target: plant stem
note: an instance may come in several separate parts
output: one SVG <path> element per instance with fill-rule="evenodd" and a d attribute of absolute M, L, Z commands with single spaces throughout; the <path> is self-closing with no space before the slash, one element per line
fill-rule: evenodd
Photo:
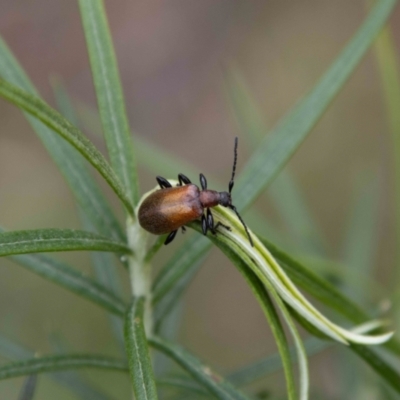
<path fill-rule="evenodd" d="M 148 237 L 148 233 L 141 228 L 137 220 L 135 222 L 128 216 L 127 225 L 127 234 L 129 246 L 133 250 L 133 255 L 128 256 L 128 263 L 130 276 L 132 295 L 136 297 L 144 296 L 145 300 L 144 321 L 145 332 L 147 337 L 151 337 L 153 333 L 153 324 L 151 298 L 151 271 L 150 264 L 145 262 L 146 252 L 146 245 Z"/>

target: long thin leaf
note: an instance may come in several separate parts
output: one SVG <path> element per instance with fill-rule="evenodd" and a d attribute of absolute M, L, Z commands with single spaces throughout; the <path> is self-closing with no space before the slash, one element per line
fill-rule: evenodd
<path fill-rule="evenodd" d="M 210 391 L 213 395 L 222 400 L 248 400 L 248 397 L 236 389 L 227 381 L 223 377 L 219 375 L 209 367 L 201 362 L 193 355 L 178 345 L 166 341 L 158 337 L 153 337 L 149 340 L 149 344 L 173 359 L 184 369 L 193 376 L 193 378 Z"/>
<path fill-rule="evenodd" d="M 376 262 L 376 256 L 378 248 L 377 229 L 379 210 L 378 204 L 380 193 L 378 179 L 374 176 L 371 182 L 361 189 L 359 184 L 354 185 L 356 192 L 351 212 L 343 245 L 343 261 L 347 268 L 345 271 L 345 279 L 347 286 L 347 290 L 349 297 L 364 303 L 368 300 L 366 293 L 366 288 L 362 281 L 352 282 L 351 275 L 362 276 L 372 276 L 372 269 Z M 371 174 L 368 174 L 370 180 Z"/>
<path fill-rule="evenodd" d="M 265 287 L 253 271 L 249 268 L 244 259 L 242 259 L 235 254 L 229 246 L 224 243 L 219 243 L 218 245 L 223 252 L 228 256 L 245 278 L 253 293 L 256 297 L 267 319 L 277 345 L 281 358 L 286 380 L 288 390 L 287 391 L 288 399 L 296 399 L 296 393 L 293 373 L 291 364 L 289 347 L 286 336 L 276 310 Z"/>
<path fill-rule="evenodd" d="M 138 298 L 134 298 L 125 318 L 125 341 L 129 364 L 130 375 L 136 400 L 155 400 L 158 398 L 154 375 L 151 363 L 150 355 L 145 333 L 143 320 L 144 316 L 144 306 L 145 300 L 143 296 Z"/>
<path fill-rule="evenodd" d="M 248 207 L 255 199 L 262 189 L 266 187 L 289 160 L 293 153 L 300 145 L 349 77 L 361 60 L 366 51 L 389 17 L 397 0 L 380 0 L 371 11 L 368 17 L 348 44 L 311 92 L 296 106 L 287 115 L 268 136 L 262 142 L 242 173 L 233 193 L 235 203 L 239 209 Z M 193 248 L 197 241 L 197 246 L 191 257 L 184 262 L 177 260 L 176 264 L 170 266 L 170 273 L 174 275 L 174 269 L 179 270 L 175 281 L 167 283 L 171 289 L 176 286 L 179 279 L 184 279 L 184 275 L 197 265 L 195 261 L 204 256 L 211 244 L 201 238 L 196 238 L 187 239 L 182 248 Z"/>
<path fill-rule="evenodd" d="M 133 208 L 124 188 L 104 157 L 88 139 L 75 127 L 59 113 L 39 98 L 0 78 L 0 95 L 23 110 L 34 116 L 70 143 L 93 165 L 108 183 L 125 206 L 129 213 L 133 215 Z"/>
<path fill-rule="evenodd" d="M 400 239 L 400 115 L 399 111 L 400 103 L 400 75 L 399 71 L 400 65 L 397 47 L 393 35 L 390 30 L 390 27 L 386 27 L 377 40 L 375 47 L 380 76 L 382 82 L 383 94 L 386 112 L 393 144 L 391 147 L 393 153 L 394 169 L 394 177 L 393 181 L 394 189 L 394 198 L 395 228 L 396 242 L 399 243 Z M 394 270 L 395 274 L 393 282 L 400 282 L 400 246 L 395 246 L 396 258 Z M 400 326 L 400 322 L 399 313 L 395 313 L 397 330 Z M 395 302 L 395 309 L 399 310 L 400 306 L 399 296 L 397 296 Z"/>
<path fill-rule="evenodd" d="M 88 48 L 99 109 L 102 121 L 103 129 L 112 166 L 128 192 L 129 199 L 135 205 L 138 201 L 138 188 L 136 166 L 128 120 L 125 108 L 122 89 L 118 72 L 117 63 L 109 30 L 103 0 L 80 0 L 79 2 L 85 35 Z"/>
<path fill-rule="evenodd" d="M 280 173 L 271 185 L 266 195 L 271 199 L 281 218 L 285 222 L 286 228 L 295 243 L 300 245 L 306 251 L 320 253 L 324 252 L 325 246 L 322 234 L 318 228 L 317 224 L 290 172 L 285 168 L 280 171 Z M 238 121 L 242 132 L 251 142 L 253 150 L 257 148 L 260 142 L 265 136 L 268 131 L 267 125 L 265 119 L 265 113 L 262 113 L 255 100 L 249 88 L 240 72 L 237 68 L 230 68 L 227 74 L 227 89 L 229 100 L 233 107 L 234 115 Z M 254 226 L 253 229 L 260 230 Z"/>
<path fill-rule="evenodd" d="M 54 356 L 47 356 L 9 363 L 0 367 L 0 380 L 22 376 L 64 370 L 83 368 L 90 368 L 110 370 L 121 372 L 128 372 L 128 367 L 126 362 L 111 357 L 88 355 L 58 355 Z"/>
<path fill-rule="evenodd" d="M 62 251 L 85 250 L 114 252 L 128 254 L 132 251 L 124 244 L 101 236 L 90 232 L 67 229 L 40 229 L 38 230 L 31 230 L 7 232 L 0 233 L 0 256 L 4 256 L 29 253 Z"/>
<path fill-rule="evenodd" d="M 49 377 L 57 383 L 62 385 L 83 400 L 110 400 L 110 398 L 93 387 L 80 376 L 77 372 L 71 371 L 60 371 L 58 372 L 50 373 Z M 0 356 L 13 360 L 17 359 L 17 360 L 34 358 L 34 352 L 25 348 L 21 345 L 2 336 L 0 336 Z"/>
<path fill-rule="evenodd" d="M 91 255 L 92 264 L 95 275 L 99 283 L 105 287 L 115 295 L 119 297 L 123 296 L 124 291 L 122 287 L 116 263 L 116 259 L 113 254 L 104 252 L 92 252 Z M 120 349 L 121 353 L 125 355 L 125 347 L 123 335 L 123 320 L 115 315 L 108 315 L 108 317 L 112 332 Z M 85 214 L 80 213 L 82 224 L 85 230 L 93 231 L 92 226 Z M 124 312 L 126 311 L 126 307 L 124 306 Z"/>
<path fill-rule="evenodd" d="M 268 249 L 271 253 L 279 262 L 282 267 L 294 282 L 322 302 L 348 318 L 355 323 L 363 323 L 370 317 L 358 306 L 344 295 L 331 284 L 314 273 L 288 254 L 264 238 L 257 236 Z"/>
<path fill-rule="evenodd" d="M 245 366 L 229 374 L 227 378 L 236 385 L 246 385 L 251 383 L 266 376 L 277 372 L 282 369 L 282 360 L 279 353 L 275 353 L 265 358 Z M 322 341 L 311 336 L 310 338 L 305 340 L 304 344 L 308 357 L 317 354 L 332 346 L 332 342 Z M 290 348 L 290 355 L 292 362 L 296 360 L 296 355 L 294 347 Z"/>
<path fill-rule="evenodd" d="M 168 291 L 174 287 L 176 283 L 185 273 L 188 265 L 193 265 L 199 258 L 199 254 L 208 242 L 205 238 L 193 237 L 186 242 L 186 246 L 179 249 L 165 266 L 155 280 L 153 284 L 153 303 L 156 304 L 163 298 Z"/>
<path fill-rule="evenodd" d="M 400 395 L 400 372 L 395 370 L 387 361 L 370 348 L 367 346 L 352 344 L 351 343 L 350 348 L 352 350 L 364 360 L 379 375 Z"/>
<path fill-rule="evenodd" d="M 81 154 L 77 152 L 75 148 L 66 141 L 57 135 L 49 128 L 30 114 L 24 113 L 27 119 L 45 146 L 67 181 L 80 206 L 92 223 L 100 233 L 124 240 L 125 236 L 118 222 L 101 191 L 89 172 L 86 162 Z M 36 90 L 5 43 L 0 36 L 0 75 L 9 82 L 34 95 L 37 95 Z"/>
<path fill-rule="evenodd" d="M 241 174 L 235 189 L 235 203 L 239 209 L 247 208 L 258 194 L 268 185 L 296 151 L 326 110 L 363 57 L 373 41 L 385 24 L 397 2 L 396 0 L 379 0 L 371 10 L 367 18 L 348 44 L 307 96 L 287 114 L 260 144 Z"/>
<path fill-rule="evenodd" d="M 26 379 L 20 392 L 18 400 L 32 400 L 34 396 L 35 391 L 37 382 L 37 375 L 31 375 L 26 378 Z"/>
<path fill-rule="evenodd" d="M 170 378 L 157 379 L 157 384 L 160 386 L 173 387 L 171 388 L 181 389 L 186 392 L 186 396 L 190 396 L 197 395 L 209 397 L 209 392 L 200 387 L 198 384 L 191 380 L 186 377 L 172 377 Z"/>
<path fill-rule="evenodd" d="M 125 313 L 126 308 L 124 303 L 120 298 L 110 291 L 104 286 L 96 282 L 64 263 L 46 256 L 41 255 L 21 255 L 11 256 L 10 259 L 27 269 L 63 287 L 68 290 L 81 296 L 93 302 L 106 309 L 112 313 L 121 316 Z"/>

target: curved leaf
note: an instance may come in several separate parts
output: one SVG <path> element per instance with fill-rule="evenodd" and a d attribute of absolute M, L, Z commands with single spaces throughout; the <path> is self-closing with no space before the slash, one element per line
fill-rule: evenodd
<path fill-rule="evenodd" d="M 279 317 L 268 293 L 263 284 L 253 271 L 249 267 L 247 263 L 251 263 L 250 259 L 243 258 L 239 257 L 237 253 L 233 251 L 232 247 L 223 241 L 215 242 L 218 246 L 228 257 L 235 265 L 245 278 L 253 293 L 256 297 L 267 319 L 280 353 L 285 375 L 288 390 L 287 393 L 289 400 L 296 399 L 296 392 L 290 357 L 289 346 L 281 323 Z"/>
<path fill-rule="evenodd" d="M 25 268 L 63 287 L 68 290 L 73 292 L 95 303 L 111 312 L 120 316 L 124 315 L 126 308 L 124 302 L 104 286 L 96 282 L 82 274 L 78 271 L 59 261 L 43 255 L 20 255 L 9 257 L 14 261 Z"/>
<path fill-rule="evenodd" d="M 88 139 L 75 127 L 59 113 L 39 98 L 34 96 L 2 79 L 0 79 L 0 95 L 23 110 L 34 116 L 66 140 L 78 150 L 98 171 L 108 183 L 123 203 L 130 214 L 133 214 L 133 208 L 124 188 L 104 157 Z"/>
<path fill-rule="evenodd" d="M 37 375 L 31 375 L 26 378 L 18 398 L 20 400 L 31 400 L 33 399 L 36 388 L 37 380 Z"/>
<path fill-rule="evenodd" d="M 216 397 L 221 400 L 248 400 L 248 397 L 236 389 L 226 380 L 215 372 L 209 367 L 205 365 L 194 356 L 180 346 L 166 341 L 158 337 L 153 337 L 149 339 L 149 344 L 173 359 L 183 368 L 193 376 L 193 378 L 210 391 Z"/>
<path fill-rule="evenodd" d="M 145 334 L 143 321 L 144 315 L 144 306 L 145 300 L 144 297 L 134 298 L 125 318 L 125 341 L 129 364 L 129 368 L 136 400 L 156 400 L 158 397 L 149 351 L 148 345 Z"/>
<path fill-rule="evenodd" d="M 50 373 L 49 376 L 53 381 L 63 386 L 72 392 L 78 398 L 85 400 L 112 400 L 107 396 L 100 392 L 83 379 L 81 375 L 74 371 L 66 371 L 64 372 L 58 372 Z M 0 356 L 13 360 L 16 359 L 29 359 L 34 358 L 34 352 L 23 347 L 23 346 L 0 335 Z"/>
<path fill-rule="evenodd" d="M 370 318 L 362 309 L 343 294 L 334 286 L 311 271 L 298 261 L 263 237 L 258 236 L 259 240 L 264 244 L 271 253 L 280 263 L 280 264 L 294 282 L 322 302 L 343 315 L 355 323 L 361 323 Z"/>
<path fill-rule="evenodd" d="M 308 95 L 288 113 L 259 145 L 255 152 L 240 175 L 235 191 L 235 205 L 240 209 L 247 208 L 258 194 L 268 185 L 288 161 L 310 132 L 361 60 L 377 35 L 385 24 L 397 2 L 396 0 L 379 0 L 371 10 L 368 16 L 351 40 Z"/>
<path fill-rule="evenodd" d="M 263 140 L 239 177 L 233 196 L 235 203 L 239 210 L 248 207 L 283 167 L 311 130 L 359 63 L 374 39 L 386 22 L 397 0 L 380 0 L 371 10 L 369 15 L 348 44 L 309 94 L 282 119 L 275 129 Z M 179 259 L 169 266 L 168 275 L 174 278 L 168 282 L 169 289 L 175 288 L 180 281 L 185 281 L 185 274 L 194 275 L 198 265 L 196 261 L 205 256 L 211 245 L 202 238 L 193 237 L 183 243 L 182 249 L 195 247 L 195 252 L 183 262 Z M 175 296 L 175 302 L 180 297 Z M 184 292 L 181 287 L 180 293 Z M 187 285 L 190 280 L 186 280 Z"/>
<path fill-rule="evenodd" d="M 54 356 L 49 356 L 39 357 L 22 361 L 9 363 L 0 367 L 0 380 L 22 376 L 47 372 L 52 372 L 64 370 L 83 368 L 91 368 L 111 370 L 122 372 L 128 372 L 128 367 L 126 362 L 111 357 L 87 355 L 58 355 Z"/>
<path fill-rule="evenodd" d="M 396 392 L 400 394 L 400 372 L 395 370 L 386 360 L 371 349 L 369 347 L 355 344 L 351 344 L 350 349 L 358 355 L 374 369 L 376 373 L 378 373 Z"/>
<path fill-rule="evenodd" d="M 138 187 L 135 158 L 132 144 L 132 140 L 125 108 L 122 89 L 118 71 L 116 58 L 114 52 L 103 1 L 99 0 L 80 0 L 79 2 L 82 20 L 88 49 L 101 119 L 111 164 L 116 173 L 127 190 L 129 198 L 136 205 L 138 201 Z"/>
<path fill-rule="evenodd" d="M 37 230 L 31 230 L 7 232 L 0 233 L 0 256 L 4 256 L 29 253 L 45 252 L 84 250 L 104 251 L 128 254 L 132 251 L 124 244 L 101 236 L 90 232 L 67 229 L 41 229 Z"/>
<path fill-rule="evenodd" d="M 118 222 L 100 189 L 89 172 L 87 164 L 81 154 L 69 143 L 59 136 L 55 135 L 53 131 L 37 119 L 31 115 L 25 113 L 25 116 L 55 162 L 68 183 L 77 201 L 87 217 L 100 233 L 124 240 L 125 236 Z M 9 82 L 34 95 L 37 95 L 36 90 L 0 36 L 0 75 Z M 56 90 L 56 98 L 60 95 L 60 90 Z"/>

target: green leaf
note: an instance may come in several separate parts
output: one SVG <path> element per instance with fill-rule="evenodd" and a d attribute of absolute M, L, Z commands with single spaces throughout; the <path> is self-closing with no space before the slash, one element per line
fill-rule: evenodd
<path fill-rule="evenodd" d="M 110 400 L 110 398 L 88 384 L 77 372 L 71 371 L 51 373 L 48 376 L 57 383 L 62 385 L 79 397 L 84 400 Z M 23 346 L 0 335 L 0 356 L 13 360 L 16 359 L 23 359 L 34 358 L 34 354 L 32 351 L 25 348 Z"/>
<path fill-rule="evenodd" d="M 302 288 L 319 300 L 333 309 L 345 316 L 350 320 L 356 323 L 362 323 L 369 319 L 368 315 L 362 311 L 362 309 L 350 300 L 331 284 L 314 273 L 307 268 L 301 263 L 263 237 L 257 236 L 259 239 L 279 262 L 281 266 L 293 281 Z"/>
<path fill-rule="evenodd" d="M 158 337 L 153 337 L 149 339 L 149 344 L 173 359 L 197 381 L 219 399 L 224 400 L 245 400 L 249 398 L 233 387 L 229 382 L 219 375 L 209 367 L 201 362 L 194 356 L 180 346 L 164 340 Z"/>
<path fill-rule="evenodd" d="M 9 257 L 14 261 L 25 268 L 49 280 L 82 297 L 95 303 L 109 311 L 120 316 L 124 314 L 126 308 L 124 302 L 117 296 L 105 287 L 82 274 L 78 271 L 59 261 L 43 255 L 19 255 Z"/>
<path fill-rule="evenodd" d="M 398 393 L 400 393 L 400 373 L 390 366 L 387 361 L 375 352 L 369 347 L 355 344 L 351 344 L 349 348 L 358 355 L 379 375 Z"/>
<path fill-rule="evenodd" d="M 122 287 L 115 258 L 112 253 L 98 252 L 92 252 L 91 254 L 92 266 L 96 277 L 99 283 L 105 287 L 116 296 L 123 296 L 124 291 Z M 108 315 L 108 317 L 112 332 L 118 344 L 121 353 L 125 355 L 125 347 L 123 335 L 123 319 L 122 319 L 115 315 Z M 91 232 L 93 229 L 90 222 L 84 213 L 80 213 L 81 218 L 84 229 Z M 123 313 L 125 313 L 127 306 L 124 305 L 124 309 Z"/>
<path fill-rule="evenodd" d="M 237 386 L 249 384 L 268 375 L 278 372 L 282 369 L 282 360 L 279 353 L 275 353 L 265 358 L 245 366 L 229 374 L 227 378 Z M 319 353 L 332 346 L 333 342 L 322 341 L 313 337 L 311 337 L 305 340 L 304 344 L 308 357 Z M 290 356 L 292 363 L 296 358 L 295 348 L 291 347 L 290 350 Z"/>
<path fill-rule="evenodd" d="M 161 379 L 157 379 L 157 385 L 162 386 L 171 387 L 179 389 L 183 389 L 183 391 L 187 392 L 188 397 L 190 392 L 190 396 L 199 395 L 208 397 L 209 393 L 198 385 L 198 384 L 189 379 L 186 376 L 181 378 L 177 377 L 165 378 Z"/>
<path fill-rule="evenodd" d="M 381 0 L 371 11 L 368 17 L 351 40 L 328 70 L 309 94 L 283 118 L 277 126 L 261 143 L 242 173 L 235 187 L 234 201 L 239 210 L 248 207 L 283 167 L 311 130 L 359 63 L 374 39 L 387 20 L 397 0 Z M 189 239 L 183 244 L 182 249 L 196 247 L 191 257 L 187 257 L 185 262 L 178 260 L 169 269 L 169 275 L 174 276 L 174 280 L 168 282 L 168 286 L 172 288 L 176 286 L 179 280 L 184 280 L 187 273 L 193 276 L 198 265 L 195 261 L 203 257 L 211 246 L 205 239 L 193 237 Z M 155 289 L 161 291 L 159 282 L 160 287 Z M 175 270 L 180 272 L 175 274 Z"/>
<path fill-rule="evenodd" d="M 347 226 L 345 238 L 343 245 L 343 262 L 347 267 L 344 271 L 344 277 L 347 284 L 346 291 L 350 298 L 356 299 L 361 303 L 366 304 L 368 300 L 365 283 L 360 278 L 355 282 L 351 277 L 373 276 L 372 270 L 376 262 L 375 256 L 377 255 L 378 245 L 378 236 L 377 231 L 379 211 L 379 199 L 381 192 L 377 179 L 373 174 L 369 173 L 364 177 L 371 181 L 366 185 L 362 182 L 362 188 L 356 181 L 355 188 L 355 198 L 350 209 L 350 217 Z"/>
<path fill-rule="evenodd" d="M 145 300 L 143 296 L 138 298 L 134 298 L 125 318 L 125 341 L 129 364 L 130 375 L 136 400 L 155 400 L 158 398 L 154 375 L 151 363 L 150 355 L 143 324 L 144 312 L 144 306 Z"/>
<path fill-rule="evenodd" d="M 82 368 L 93 368 L 98 369 L 113 370 L 121 372 L 128 372 L 128 367 L 124 361 L 109 357 L 89 355 L 55 355 L 51 356 L 47 356 L 34 358 L 26 360 L 9 363 L 0 367 L 0 380 L 22 376 L 47 372 L 53 372 L 62 370 L 66 370 Z"/>
<path fill-rule="evenodd" d="M 233 250 L 230 246 L 223 241 L 218 243 L 218 247 L 223 251 L 239 270 L 245 278 L 253 293 L 257 299 L 267 319 L 280 353 L 285 374 L 288 391 L 287 390 L 288 399 L 296 399 L 296 393 L 293 373 L 291 364 L 289 346 L 281 322 L 269 295 L 263 284 L 253 271 L 249 267 L 247 263 L 251 263 L 251 260 L 246 260 L 246 257 L 240 258 Z"/>
<path fill-rule="evenodd" d="M 209 243 L 205 238 L 199 237 L 196 235 L 185 242 L 185 246 L 180 248 L 162 270 L 153 283 L 153 304 L 157 304 L 169 290 L 173 289 L 178 281 L 184 276 L 187 270 L 188 266 L 197 265 L 200 258 L 202 262 L 205 257 L 200 257 L 205 247 Z"/>
<path fill-rule="evenodd" d="M 396 3 L 396 0 L 381 0 L 372 8 L 370 13 L 355 35 L 308 95 L 294 107 L 262 141 L 242 172 L 236 185 L 235 194 L 235 205 L 240 209 L 247 208 L 261 191 L 269 184 L 303 142 L 357 66 L 377 35 L 383 27 L 390 15 Z"/>
<path fill-rule="evenodd" d="M 90 232 L 67 229 L 40 229 L 38 230 L 31 230 L 7 232 L 0 233 L 0 256 L 4 256 L 28 253 L 64 251 L 84 250 L 103 251 L 128 254 L 132 251 L 124 244 L 101 236 Z"/>
<path fill-rule="evenodd" d="M 138 201 L 138 188 L 136 167 L 131 135 L 125 108 L 122 89 L 118 71 L 116 58 L 114 52 L 103 1 L 99 0 L 80 0 L 79 3 L 90 60 L 102 124 L 112 167 L 127 190 L 130 201 L 136 205 Z"/>
<path fill-rule="evenodd" d="M 0 78 L 0 95 L 20 108 L 38 119 L 66 140 L 78 150 L 98 171 L 108 183 L 123 203 L 130 214 L 133 214 L 133 208 L 124 188 L 104 157 L 88 139 L 75 127 L 60 114 L 49 106 L 39 98 L 32 95 L 12 84 Z"/>
<path fill-rule="evenodd" d="M 25 113 L 27 119 L 45 146 L 67 181 L 80 206 L 92 223 L 100 233 L 112 236 L 121 240 L 125 240 L 125 236 L 119 224 L 101 191 L 88 171 L 87 165 L 81 154 L 77 152 L 73 146 L 59 136 L 54 134 L 52 130 L 34 117 Z M 0 75 L 9 82 L 34 95 L 37 95 L 36 90 L 0 36 Z M 64 97 L 64 102 L 66 102 L 65 97 L 60 93 L 59 84 L 56 91 L 57 97 Z"/>
<path fill-rule="evenodd" d="M 400 75 L 399 71 L 400 65 L 397 47 L 396 43 L 389 27 L 386 27 L 378 38 L 375 47 L 379 70 L 379 72 L 382 82 L 384 102 L 391 135 L 392 135 L 392 158 L 394 161 L 394 177 L 393 181 L 394 187 L 394 198 L 393 203 L 395 206 L 394 210 L 396 243 L 400 241 L 400 115 L 399 111 L 400 103 Z M 394 268 L 395 275 L 393 281 L 400 282 L 400 246 L 395 246 L 395 262 L 396 268 Z M 400 306 L 399 296 L 396 296 L 393 309 L 399 310 Z M 400 326 L 400 320 L 398 311 L 395 315 L 397 330 Z"/>
<path fill-rule="evenodd" d="M 32 400 L 34 396 L 36 388 L 37 380 L 37 375 L 31 375 L 26 378 L 24 383 L 23 384 L 21 391 L 18 398 L 20 400 Z"/>

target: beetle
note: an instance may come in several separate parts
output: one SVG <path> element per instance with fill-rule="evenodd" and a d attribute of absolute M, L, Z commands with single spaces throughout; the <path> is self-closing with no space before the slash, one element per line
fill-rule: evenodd
<path fill-rule="evenodd" d="M 200 181 L 201 189 L 196 185 L 191 183 L 190 179 L 181 173 L 177 175 L 179 183 L 174 188 L 169 181 L 160 176 L 155 177 L 161 189 L 150 194 L 141 204 L 138 213 L 138 217 L 141 227 L 153 234 L 160 235 L 169 233 L 164 243 L 166 245 L 170 243 L 174 239 L 179 228 L 185 231 L 184 225 L 201 217 L 202 228 L 203 234 L 206 235 L 209 229 L 215 236 L 217 227 L 222 226 L 229 231 L 231 228 L 219 222 L 215 225 L 213 216 L 210 208 L 220 205 L 229 208 L 235 212 L 244 227 L 250 243 L 253 247 L 253 241 L 245 223 L 232 203 L 231 192 L 233 188 L 237 159 L 238 138 L 236 136 L 234 148 L 234 160 L 231 179 L 229 183 L 228 192 L 219 192 L 207 189 L 207 181 L 204 175 L 200 172 Z"/>

